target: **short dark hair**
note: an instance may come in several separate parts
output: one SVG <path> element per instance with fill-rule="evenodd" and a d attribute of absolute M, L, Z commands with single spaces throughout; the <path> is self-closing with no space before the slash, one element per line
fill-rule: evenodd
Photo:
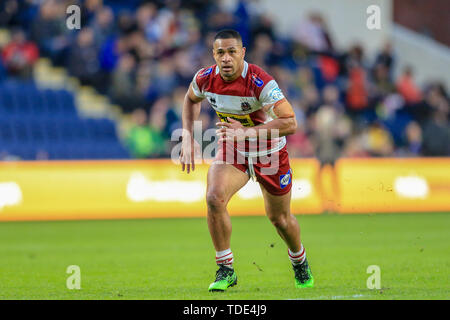
<path fill-rule="evenodd" d="M 214 40 L 214 41 L 218 39 L 237 39 L 239 43 L 243 44 L 242 43 L 242 38 L 239 32 L 235 30 L 231 29 L 225 29 L 220 31 L 215 35 Z"/>

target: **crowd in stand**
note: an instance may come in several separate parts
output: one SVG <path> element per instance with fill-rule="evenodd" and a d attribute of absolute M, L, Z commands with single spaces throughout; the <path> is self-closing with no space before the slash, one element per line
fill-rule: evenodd
<path fill-rule="evenodd" d="M 147 1 L 130 0 L 126 1 L 86 0 L 78 3 L 81 8 L 81 27 L 79 31 L 69 30 L 66 25 L 66 7 L 75 1 L 45 0 L 41 1 L 5 0 L 0 5 L 0 27 L 11 29 L 12 38 L 1 50 L 0 77 L 31 78 L 33 64 L 39 56 L 49 57 L 54 64 L 64 67 L 83 84 L 92 86 L 132 116 L 136 125 L 130 132 L 127 143 L 135 158 L 165 157 L 170 155 L 170 137 L 173 130 L 181 127 L 181 110 L 185 92 L 194 74 L 202 67 L 213 65 L 211 50 L 213 36 L 219 29 L 232 28 L 240 32 L 247 50 L 246 60 L 262 67 L 274 77 L 294 108 L 299 126 L 297 133 L 288 137 L 289 153 L 294 157 L 318 157 L 322 163 L 333 163 L 338 157 L 381 157 L 450 156 L 449 97 L 445 87 L 439 83 L 431 82 L 420 88 L 415 82 L 413 66 L 404 69 L 399 76 L 394 77 L 395 55 L 390 44 L 386 44 L 372 61 L 368 59 L 362 47 L 356 44 L 344 52 L 336 50 L 325 21 L 319 14 L 313 13 L 306 17 L 284 37 L 276 35 L 274 22 L 269 14 L 262 12 L 258 0 L 236 1 L 232 7 L 225 1 L 198 0 L 188 1 L 173 0 Z M 212 109 L 205 102 L 201 115 L 204 130 L 214 126 L 215 116 Z"/>

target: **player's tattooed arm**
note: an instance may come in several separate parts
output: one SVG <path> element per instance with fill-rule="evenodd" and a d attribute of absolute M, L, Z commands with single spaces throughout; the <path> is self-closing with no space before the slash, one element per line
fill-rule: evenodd
<path fill-rule="evenodd" d="M 280 137 L 290 135 L 295 133 L 297 129 L 297 123 L 294 111 L 291 105 L 285 97 L 274 104 L 267 107 L 268 108 L 268 112 L 271 116 L 274 119 L 262 125 L 255 126 L 253 131 L 249 131 L 248 137 L 260 137 L 262 132 L 267 133 L 267 138 L 272 138 L 273 136 Z"/>
<path fill-rule="evenodd" d="M 290 135 L 295 133 L 297 129 L 297 123 L 293 109 L 291 105 L 285 98 L 273 105 L 267 107 L 267 111 L 272 115 L 273 120 L 263 124 L 253 127 L 244 127 L 240 122 L 230 118 L 227 118 L 228 122 L 219 122 L 215 124 L 220 128 L 216 132 L 219 137 L 219 140 L 228 140 L 241 141 L 247 138 L 251 138 L 265 136 L 263 137 L 269 139 L 275 136 L 280 137 Z"/>
<path fill-rule="evenodd" d="M 193 138 L 193 127 L 194 121 L 198 119 L 201 109 L 201 101 L 204 99 L 195 95 L 191 84 L 185 96 L 182 112 L 182 120 L 183 128 L 182 139 L 182 143 L 180 155 L 180 162 L 182 166 L 182 171 L 186 171 L 188 173 L 195 170 L 195 163 L 194 159 L 200 152 L 200 147 L 197 142 Z"/>

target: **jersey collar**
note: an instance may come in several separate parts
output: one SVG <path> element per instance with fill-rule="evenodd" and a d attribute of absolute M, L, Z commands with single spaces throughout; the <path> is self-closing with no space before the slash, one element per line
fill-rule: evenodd
<path fill-rule="evenodd" d="M 244 78 L 245 80 L 248 70 L 248 64 L 244 59 L 244 67 L 241 75 L 243 79 Z"/>

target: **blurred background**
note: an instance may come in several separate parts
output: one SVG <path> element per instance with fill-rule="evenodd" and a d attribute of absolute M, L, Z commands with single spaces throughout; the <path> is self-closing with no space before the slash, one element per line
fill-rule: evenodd
<path fill-rule="evenodd" d="M 0 160 L 0 220 L 41 219 L 65 219 L 131 217 L 205 216 L 204 198 L 207 166 L 200 166 L 193 174 L 185 175 L 169 158 L 179 140 L 171 141 L 172 132 L 181 127 L 181 114 L 184 95 L 197 69 L 214 64 L 211 51 L 214 34 L 225 27 L 240 31 L 247 50 L 246 60 L 262 67 L 274 77 L 294 108 L 299 127 L 296 133 L 287 137 L 292 168 L 294 172 L 292 206 L 294 213 L 338 212 L 343 213 L 449 211 L 450 179 L 449 106 L 450 64 L 450 3 L 446 0 L 415 1 L 403 0 L 279 0 L 191 0 L 120 1 L 116 0 L 3 0 L 0 5 Z M 265 212 L 257 183 L 248 183 L 229 205 L 232 214 L 251 215 Z M 218 118 L 205 101 L 200 117 L 204 130 L 213 127 Z M 68 28 L 75 23 L 78 11 L 80 29 Z"/>
<path fill-rule="evenodd" d="M 186 91 L 197 69 L 214 64 L 211 47 L 214 34 L 222 28 L 238 29 L 247 48 L 246 61 L 259 65 L 274 77 L 293 106 L 299 126 L 296 133 L 287 137 L 292 173 L 291 212 L 298 217 L 313 271 L 319 280 L 317 291 L 295 292 L 284 245 L 265 216 L 265 206 L 258 183 L 250 181 L 234 195 L 227 207 L 233 220 L 233 245 L 239 257 L 237 264 L 244 286 L 229 297 L 235 299 L 449 299 L 450 260 L 450 131 L 449 120 L 450 56 L 450 0 L 7 0 L 0 0 L 0 299 L 218 299 L 205 290 L 214 266 L 214 249 L 210 242 L 206 220 L 207 210 L 205 199 L 208 163 L 198 164 L 188 176 L 170 157 L 178 141 L 171 141 L 172 132 L 181 127 L 181 108 Z M 204 130 L 214 127 L 217 117 L 208 103 L 203 103 L 200 117 Z M 382 268 L 382 289 L 371 291 L 367 266 Z M 81 267 L 82 290 L 68 290 L 71 267 Z M 67 28 L 76 23 L 74 4 L 79 8 L 80 29 Z M 266 275 L 262 291 L 260 275 Z"/>
<path fill-rule="evenodd" d="M 322 164 L 331 163 L 342 157 L 393 157 L 448 156 L 450 152 L 449 133 L 450 3 L 444 0 L 420 1 L 390 0 L 374 1 L 313 1 L 225 0 L 221 1 L 201 0 L 184 1 L 170 0 L 141 1 L 95 0 L 76 1 L 48 0 L 3 0 L 0 5 L 0 160 L 168 158 L 173 146 L 169 139 L 173 130 L 181 127 L 181 111 L 184 94 L 198 68 L 214 64 L 211 53 L 212 39 L 216 31 L 225 28 L 234 28 L 242 34 L 247 51 L 246 61 L 260 65 L 273 75 L 294 107 L 299 125 L 298 133 L 288 137 L 290 157 L 317 157 Z M 70 30 L 65 23 L 70 14 L 65 11 L 73 3 L 81 8 L 81 30 Z M 365 24 L 370 14 L 365 9 L 373 3 L 380 8 L 381 30 L 369 30 Z M 216 120 L 212 108 L 205 103 L 202 109 L 203 130 L 212 127 Z"/>

